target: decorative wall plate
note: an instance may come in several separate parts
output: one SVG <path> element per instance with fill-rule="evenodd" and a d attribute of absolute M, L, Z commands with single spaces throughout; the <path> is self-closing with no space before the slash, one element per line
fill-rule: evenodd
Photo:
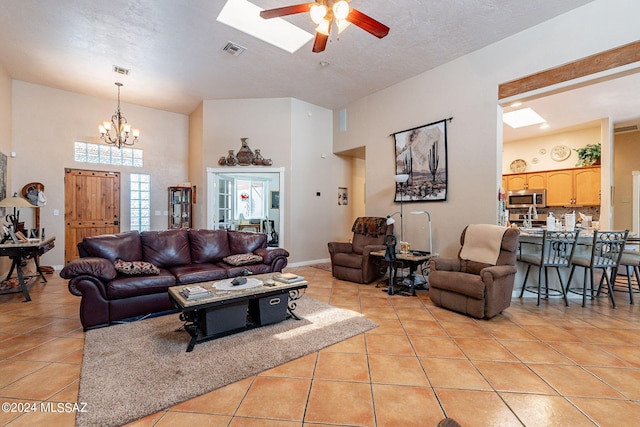
<path fill-rule="evenodd" d="M 541 148 L 539 151 L 540 156 L 541 155 L 545 155 L 547 151 L 545 148 Z"/>
<path fill-rule="evenodd" d="M 527 165 L 525 161 L 522 159 L 517 159 L 512 162 L 511 161 L 510 167 L 511 171 L 515 173 L 520 173 L 525 171 Z"/>
<path fill-rule="evenodd" d="M 537 157 L 533 157 L 531 160 L 532 165 L 533 164 L 537 164 L 539 160 Z"/>
<path fill-rule="evenodd" d="M 571 154 L 571 149 L 567 146 L 563 145 L 559 145 L 554 147 L 553 147 L 551 151 L 550 156 L 554 161 L 562 161 L 567 159 Z"/>

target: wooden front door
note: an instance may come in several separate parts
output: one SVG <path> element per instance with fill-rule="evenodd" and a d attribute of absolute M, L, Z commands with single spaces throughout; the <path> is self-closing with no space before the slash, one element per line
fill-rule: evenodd
<path fill-rule="evenodd" d="M 65 263 L 79 257 L 77 245 L 84 237 L 105 234 L 116 233 L 120 231 L 120 173 L 112 172 L 72 169 L 65 169 Z"/>

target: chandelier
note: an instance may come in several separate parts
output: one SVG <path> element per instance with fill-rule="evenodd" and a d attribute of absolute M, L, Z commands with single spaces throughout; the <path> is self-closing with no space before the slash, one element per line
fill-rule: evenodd
<path fill-rule="evenodd" d="M 120 87 L 124 85 L 119 82 L 114 83 L 118 87 L 117 108 L 115 114 L 111 117 L 111 121 L 104 121 L 99 127 L 99 131 L 101 134 L 101 138 L 108 144 L 114 145 L 119 149 L 123 146 L 132 145 L 138 141 L 139 129 L 131 129 L 131 125 L 127 124 L 127 119 L 121 114 L 120 107 Z M 133 139 L 129 142 L 129 136 L 132 135 Z"/>

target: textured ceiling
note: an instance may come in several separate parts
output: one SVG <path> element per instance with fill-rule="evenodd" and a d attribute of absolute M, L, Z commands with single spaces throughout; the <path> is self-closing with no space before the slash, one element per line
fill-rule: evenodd
<path fill-rule="evenodd" d="M 43 85 L 105 98 L 115 98 L 114 81 L 123 81 L 122 101 L 185 114 L 192 112 L 202 100 L 236 98 L 293 97 L 327 108 L 341 108 L 348 103 L 483 47 L 589 2 L 591 0 L 544 0 L 528 1 L 506 0 L 353 0 L 350 5 L 391 27 L 388 37 L 380 40 L 352 25 L 337 39 L 331 39 L 325 52 L 318 54 L 311 53 L 311 41 L 293 55 L 217 22 L 216 18 L 224 4 L 224 0 L 54 0 L 0 0 L 0 61 L 12 78 Z M 221 50 L 229 39 L 248 48 L 241 56 L 235 57 Z M 296 0 L 251 0 L 264 9 L 296 4 Z M 313 27 L 306 15 L 296 15 L 286 19 L 311 32 Z M 120 76 L 112 71 L 113 64 L 132 69 L 130 76 Z M 319 61 L 328 61 L 330 66 L 322 68 Z"/>

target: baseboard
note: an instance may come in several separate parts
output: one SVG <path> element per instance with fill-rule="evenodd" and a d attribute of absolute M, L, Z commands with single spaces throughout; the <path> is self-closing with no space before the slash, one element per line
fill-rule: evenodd
<path fill-rule="evenodd" d="M 293 263 L 290 263 L 286 266 L 291 268 L 295 267 L 299 267 L 317 264 L 330 262 L 330 258 L 326 258 L 324 259 L 312 260 Z"/>

